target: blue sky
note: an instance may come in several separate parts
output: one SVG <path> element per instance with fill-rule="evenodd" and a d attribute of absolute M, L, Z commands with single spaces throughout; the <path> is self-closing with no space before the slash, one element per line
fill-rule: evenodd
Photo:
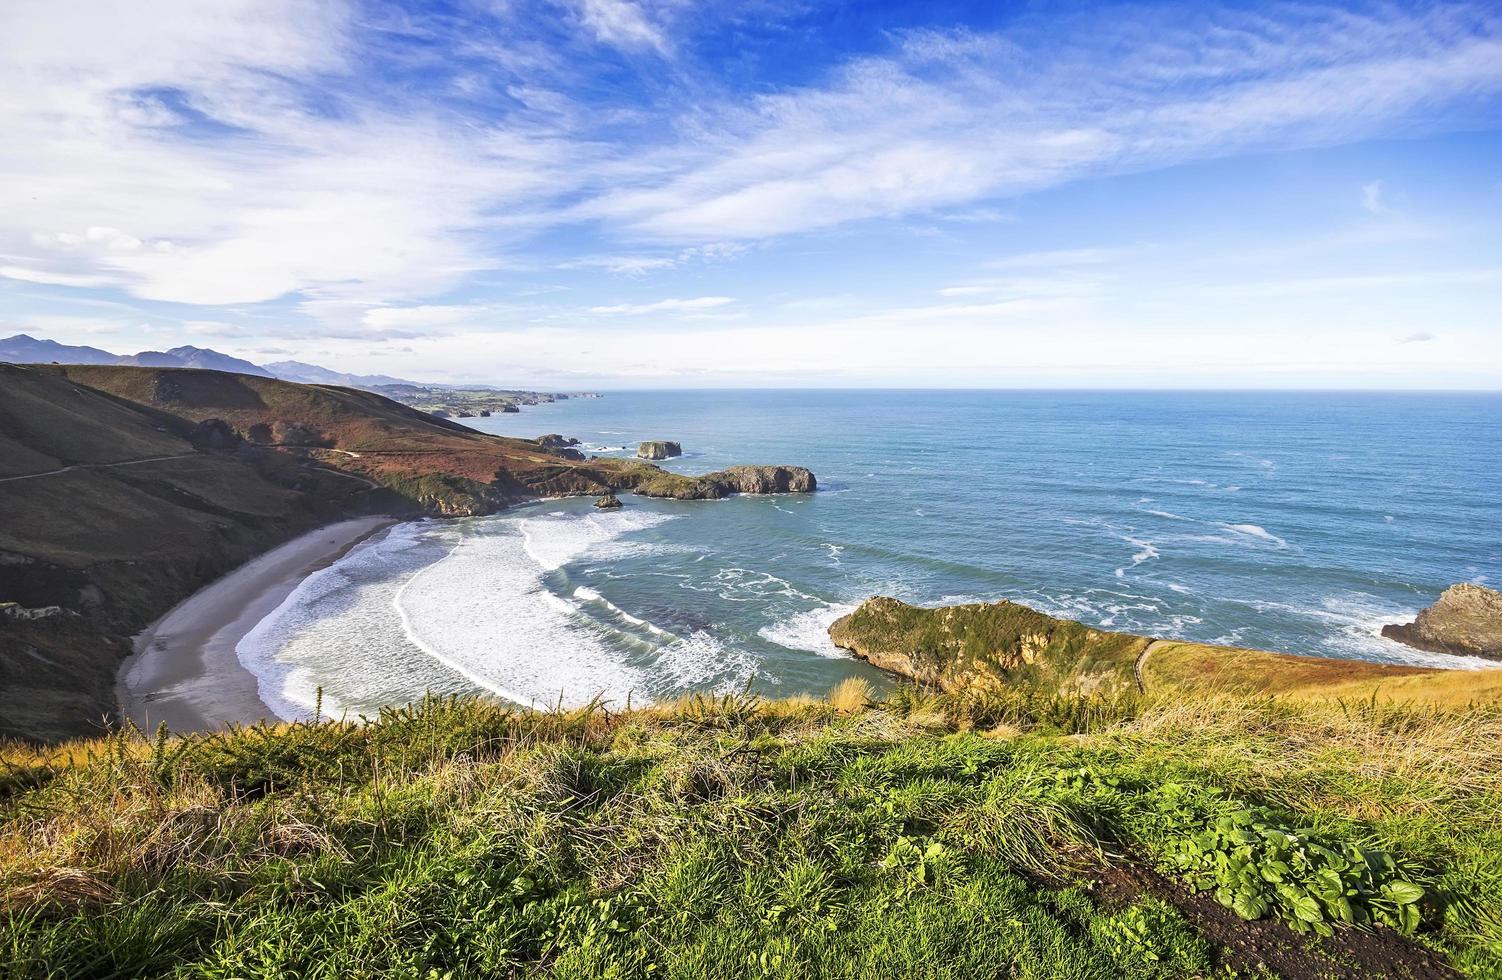
<path fill-rule="evenodd" d="M 494 0 L 425 5 L 264 0 L 122 4 L 12 0 L 0 9 L 0 328 L 125 351 L 198 343 L 264 362 L 294 358 L 355 371 L 557 387 L 879 386 L 1378 387 L 1502 389 L 1502 15 L 1491 4 L 915 4 L 645 0 Z"/>

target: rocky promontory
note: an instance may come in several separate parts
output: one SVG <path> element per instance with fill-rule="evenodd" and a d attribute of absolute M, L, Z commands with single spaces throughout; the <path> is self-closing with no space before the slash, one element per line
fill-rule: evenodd
<path fill-rule="evenodd" d="M 863 602 L 854 612 L 835 621 L 828 630 L 831 641 L 874 666 L 948 691 L 1006 686 L 1025 676 L 1032 684 L 1055 690 L 1067 686 L 1087 692 L 1129 685 L 1134 661 L 1149 642 L 1147 638 L 1092 629 L 1074 621 L 1055 618 L 1009 600 L 926 609 L 880 595 Z"/>
<path fill-rule="evenodd" d="M 631 489 L 643 496 L 683 499 L 719 499 L 736 494 L 810 493 L 818 489 L 814 473 L 803 467 L 791 466 L 741 465 L 697 476 L 688 476 L 666 472 L 655 467 L 638 464 L 641 468 Z"/>
<path fill-rule="evenodd" d="M 1421 611 L 1412 623 L 1386 625 L 1382 629 L 1383 636 L 1426 651 L 1502 659 L 1502 592 L 1471 583 L 1458 583 L 1447 588 L 1435 603 Z"/>
<path fill-rule="evenodd" d="M 1049 695 L 1060 692 L 1112 696 L 1133 692 L 1174 696 L 1242 694 L 1255 696 L 1291 694 L 1356 699 L 1375 696 L 1402 701 L 1447 703 L 1456 697 L 1455 672 L 1431 668 L 1270 652 L 1113 632 L 1050 616 L 1009 600 L 923 609 L 890 597 L 874 597 L 829 626 L 829 636 L 836 645 L 879 668 L 946 691 L 984 695 L 1008 688 Z M 1502 670 L 1480 684 L 1502 690 Z M 1477 696 L 1477 682 L 1466 681 L 1465 697 Z"/>
<path fill-rule="evenodd" d="M 654 440 L 641 442 L 636 452 L 637 458 L 652 460 L 659 460 L 682 455 L 682 449 L 679 442 Z"/>

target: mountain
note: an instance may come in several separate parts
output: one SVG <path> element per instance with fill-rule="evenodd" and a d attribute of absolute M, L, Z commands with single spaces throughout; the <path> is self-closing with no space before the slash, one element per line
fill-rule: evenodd
<path fill-rule="evenodd" d="M 95 347 L 63 345 L 51 340 L 34 338 L 24 333 L 0 339 L 0 362 L 19 363 L 47 363 L 110 364 L 119 362 L 118 355 Z"/>
<path fill-rule="evenodd" d="M 210 349 L 185 345 L 162 351 L 144 351 L 129 355 L 118 355 L 100 348 L 66 345 L 21 334 L 0 340 L 0 363 L 114 365 L 163 368 L 186 368 L 223 371 L 300 383 L 333 385 L 369 389 L 397 386 L 409 389 L 405 394 L 415 397 L 438 391 L 483 391 L 507 394 L 538 395 L 533 392 L 524 392 L 487 385 L 430 384 L 386 375 L 363 375 L 336 371 L 309 363 L 292 360 L 275 362 L 263 366 Z M 398 390 L 386 394 L 404 394 Z M 539 396 L 549 401 L 553 396 Z"/>
<path fill-rule="evenodd" d="M 268 370 L 249 361 L 208 349 L 185 345 L 165 351 L 143 351 L 133 355 L 119 355 L 94 347 L 65 345 L 49 340 L 34 338 L 24 333 L 0 340 L 0 362 L 23 364 L 60 364 L 121 365 L 148 367 L 177 367 L 216 370 L 267 377 L 274 376 Z"/>
<path fill-rule="evenodd" d="M 305 362 L 287 360 L 268 364 L 264 366 L 271 376 L 287 381 L 318 384 L 330 384 L 366 388 L 385 385 L 410 385 L 423 388 L 419 383 L 384 375 L 359 375 L 335 371 Z"/>
<path fill-rule="evenodd" d="M 205 370 L 213 370 L 267 377 L 274 377 L 273 373 L 263 367 L 248 361 L 208 349 L 185 345 L 173 348 L 165 352 L 165 357 L 173 360 L 154 366 L 191 368 Z"/>

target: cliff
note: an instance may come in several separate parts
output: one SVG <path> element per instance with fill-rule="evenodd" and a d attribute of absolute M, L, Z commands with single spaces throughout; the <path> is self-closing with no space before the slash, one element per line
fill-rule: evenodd
<path fill-rule="evenodd" d="M 1405 624 L 1391 624 L 1383 627 L 1382 635 L 1422 650 L 1502 659 L 1502 592 L 1469 583 L 1460 583 L 1448 587 L 1435 603 L 1420 612 L 1413 623 Z"/>
<path fill-rule="evenodd" d="M 1035 691 L 1075 694 L 1138 692 L 1150 693 L 1320 696 L 1356 700 L 1375 697 L 1398 702 L 1461 705 L 1502 698 L 1502 670 L 1476 673 L 1244 649 L 1107 631 L 1051 616 L 1009 601 L 931 608 L 916 607 L 891 598 L 876 596 L 830 626 L 829 635 L 836 645 L 882 669 L 951 692 L 981 693 L 1003 687 L 1026 687 Z"/>

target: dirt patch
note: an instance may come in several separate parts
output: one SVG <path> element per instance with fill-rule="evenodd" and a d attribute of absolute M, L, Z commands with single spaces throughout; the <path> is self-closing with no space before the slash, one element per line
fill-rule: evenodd
<path fill-rule="evenodd" d="M 1436 953 L 1384 927 L 1369 931 L 1340 927 L 1331 938 L 1300 936 L 1279 920 L 1272 918 L 1247 922 L 1220 904 L 1208 893 L 1200 893 L 1138 864 L 1096 865 L 1080 871 L 1092 895 L 1107 906 L 1126 904 L 1146 894 L 1170 903 L 1219 950 L 1226 963 L 1239 972 L 1269 971 L 1288 980 L 1328 980 L 1343 977 L 1389 978 L 1393 980 L 1458 980 L 1461 976 Z"/>

